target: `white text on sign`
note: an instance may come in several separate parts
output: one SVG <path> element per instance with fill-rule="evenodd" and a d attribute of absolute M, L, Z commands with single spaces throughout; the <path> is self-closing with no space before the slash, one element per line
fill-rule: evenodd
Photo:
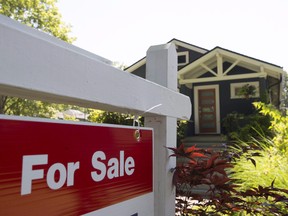
<path fill-rule="evenodd" d="M 92 171 L 91 174 L 93 181 L 98 182 L 103 180 L 106 175 L 108 179 L 111 179 L 119 177 L 126 175 L 125 174 L 129 176 L 133 174 L 135 169 L 135 162 L 132 156 L 125 159 L 125 155 L 124 151 L 119 151 L 119 159 L 115 157 L 115 158 L 106 159 L 106 154 L 102 151 L 98 151 L 93 154 L 92 159 L 92 166 L 97 171 Z M 22 167 L 21 191 L 21 195 L 32 194 L 32 186 L 33 180 L 38 180 L 44 178 L 44 169 L 38 168 L 32 168 L 35 166 L 48 164 L 48 154 L 44 154 L 40 155 L 27 155 L 23 156 Z M 75 162 L 69 162 L 65 165 L 61 163 L 55 163 L 50 166 L 47 171 L 46 176 L 46 181 L 47 185 L 50 189 L 55 190 L 62 188 L 66 184 L 67 187 L 74 185 L 75 173 L 80 167 L 80 161 Z M 58 171 L 59 175 L 59 178 L 56 182 L 55 175 Z"/>

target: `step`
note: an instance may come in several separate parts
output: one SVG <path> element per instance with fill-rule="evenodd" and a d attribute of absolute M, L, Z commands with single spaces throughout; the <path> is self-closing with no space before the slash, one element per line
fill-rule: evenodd
<path fill-rule="evenodd" d="M 185 147 L 190 147 L 196 145 L 196 147 L 201 148 L 208 149 L 212 149 L 216 151 L 221 151 L 225 149 L 227 141 L 226 140 L 224 136 L 216 135 L 218 136 L 210 135 L 208 136 L 198 136 L 188 137 L 182 140 L 182 144 L 183 143 Z"/>

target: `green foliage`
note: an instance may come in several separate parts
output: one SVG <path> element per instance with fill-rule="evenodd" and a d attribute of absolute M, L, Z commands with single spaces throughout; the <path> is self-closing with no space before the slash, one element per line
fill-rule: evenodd
<path fill-rule="evenodd" d="M 288 162 L 288 151 L 287 147 L 288 137 L 288 119 L 287 115 L 282 113 L 277 109 L 271 105 L 269 105 L 259 102 L 255 102 L 254 106 L 258 109 L 261 114 L 270 118 L 269 135 L 271 138 L 264 134 L 256 138 L 252 138 L 249 142 L 239 141 L 232 149 L 233 153 L 232 157 L 234 158 L 233 167 L 230 171 L 230 178 L 234 179 L 239 191 L 244 191 L 251 190 L 251 188 L 256 188 L 259 184 L 263 187 L 268 187 L 273 181 L 273 187 L 276 187 L 280 189 L 284 189 L 288 188 L 288 167 L 286 166 Z M 280 202 L 279 204 L 275 204 L 282 214 L 288 214 L 288 210 Z M 271 205 L 270 199 L 261 199 L 257 202 L 262 205 Z M 251 197 L 248 199 L 244 199 L 248 202 L 256 198 Z M 286 201 L 288 197 L 286 192 L 285 197 Z"/>
<path fill-rule="evenodd" d="M 71 43 L 76 39 L 68 35 L 71 31 L 71 27 L 63 22 L 61 19 L 61 15 L 58 10 L 56 6 L 57 0 L 0 0 L 0 14 L 7 16 L 22 23 L 54 36 L 69 43 Z M 56 111 L 59 107 L 53 105 L 48 103 L 38 101 L 9 97 L 0 94 L 0 114 L 23 115 L 27 116 L 48 117 L 53 117 Z"/>
<path fill-rule="evenodd" d="M 272 105 L 268 105 L 263 103 L 257 102 L 253 103 L 257 109 L 264 115 L 269 116 L 271 119 L 271 124 L 269 128 L 273 133 L 274 134 L 273 139 L 274 146 L 282 153 L 288 157 L 288 118 L 287 113 L 282 114 L 281 112 Z"/>
<path fill-rule="evenodd" d="M 256 93 L 256 87 L 254 85 L 246 84 L 242 86 L 239 91 L 238 94 L 243 96 L 248 99 L 250 97 L 255 95 Z"/>
<path fill-rule="evenodd" d="M 0 0 L 0 14 L 2 14 L 18 21 L 29 26 L 40 30 L 56 37 L 67 42 L 71 43 L 76 39 L 68 35 L 71 31 L 71 26 L 64 23 L 61 19 L 62 18 L 57 7 L 56 6 L 57 0 Z"/>
<path fill-rule="evenodd" d="M 288 158 L 278 153 L 278 151 L 272 148 L 266 148 L 262 150 L 252 150 L 245 153 L 238 159 L 237 158 L 235 162 L 230 177 L 236 180 L 240 190 L 246 190 L 259 185 L 266 187 L 270 186 L 271 182 L 275 179 L 274 186 L 280 188 L 288 188 L 288 169 L 287 165 L 288 161 Z M 254 160 L 254 164 L 247 158 L 250 158 Z"/>
<path fill-rule="evenodd" d="M 28 116 L 37 117 L 43 117 L 50 118 L 54 116 L 57 110 L 52 106 L 48 103 L 43 102 L 39 101 L 30 100 L 12 97 L 7 97 L 5 108 L 5 112 L 3 113 L 10 115 Z"/>
<path fill-rule="evenodd" d="M 225 120 L 226 128 L 230 135 L 237 134 L 236 139 L 226 152 L 218 153 L 193 147 L 185 149 L 182 145 L 178 148 L 170 148 L 173 152 L 172 156 L 178 157 L 178 162 L 174 172 L 173 181 L 176 186 L 178 197 L 176 201 L 176 209 L 177 215 L 268 215 L 288 215 L 288 170 L 287 166 L 288 160 L 287 148 L 288 132 L 288 117 L 270 105 L 263 104 L 258 102 L 254 104 L 260 113 L 248 117 L 237 113 L 230 114 Z M 202 194 L 197 193 L 197 188 L 201 185 L 206 185 L 206 193 Z M 249 133 L 249 139 L 245 139 Z"/>
<path fill-rule="evenodd" d="M 92 122 L 101 123 L 115 124 L 128 125 L 132 126 L 133 125 L 134 117 L 133 115 L 120 113 L 114 112 L 109 112 L 97 110 L 92 110 L 89 114 L 88 120 Z M 187 121 L 177 121 L 177 146 L 185 136 L 186 131 L 187 127 Z M 136 123 L 135 121 L 135 125 L 138 126 L 138 124 L 143 127 L 144 123 L 144 117 L 140 117 Z"/>
<path fill-rule="evenodd" d="M 254 137 L 258 137 L 260 132 L 260 134 L 265 134 L 270 137 L 271 133 L 269 129 L 271 124 L 270 121 L 270 117 L 257 113 L 246 115 L 240 113 L 234 112 L 233 112 L 229 114 L 223 119 L 223 126 L 227 135 L 228 139 L 233 141 L 236 140 L 240 140 L 248 142 L 249 141 Z"/>
<path fill-rule="evenodd" d="M 236 147 L 232 148 L 234 152 L 233 157 L 233 167 L 229 171 L 229 176 L 234 182 L 237 187 L 237 191 L 242 194 L 260 187 L 269 188 L 277 188 L 282 191 L 288 188 L 288 168 L 286 165 L 288 161 L 288 158 L 282 154 L 279 154 L 279 150 L 274 145 L 273 141 L 263 136 L 261 141 L 254 139 L 254 142 L 246 143 L 244 142 L 240 143 L 238 148 L 235 152 Z M 273 207 L 283 215 L 288 214 L 288 210 L 286 204 L 281 202 L 274 202 L 273 199 L 269 199 L 266 197 L 261 197 L 254 196 L 250 197 L 244 197 L 246 202 L 257 202 L 261 211 L 265 205 L 271 207 L 270 214 L 266 213 L 265 215 L 274 215 Z M 275 190 L 275 194 L 283 195 L 282 200 L 288 200 L 288 192 L 282 193 Z M 272 181 L 273 186 L 270 185 Z"/>
<path fill-rule="evenodd" d="M 281 105 L 285 108 L 287 108 L 288 106 L 288 78 L 287 73 L 285 73 L 282 75 L 283 81 L 282 80 L 283 88 L 281 92 L 280 90 L 280 93 L 282 97 L 281 96 L 282 100 L 281 102 L 283 103 Z"/>
<path fill-rule="evenodd" d="M 181 140 L 185 138 L 186 134 L 186 133 L 188 122 L 183 120 L 184 121 L 179 120 L 181 121 L 177 121 L 177 145 L 178 147 L 181 143 Z"/>
<path fill-rule="evenodd" d="M 89 115 L 88 120 L 92 122 L 102 123 L 113 124 L 129 125 L 132 126 L 133 124 L 134 118 L 135 117 L 129 114 L 126 114 L 114 112 L 101 111 L 97 110 L 93 110 Z M 143 118 L 140 118 L 139 120 L 140 126 L 143 125 Z M 138 123 L 138 121 L 136 124 L 137 127 Z"/>
<path fill-rule="evenodd" d="M 188 216 L 189 215 L 258 215 L 282 215 L 287 213 L 288 202 L 287 202 L 288 190 L 277 188 L 272 180 L 268 186 L 259 186 L 251 187 L 246 190 L 237 191 L 237 182 L 228 176 L 227 169 L 232 168 L 233 164 L 225 157 L 221 153 L 208 150 L 201 149 L 194 146 L 186 148 L 182 145 L 177 148 L 169 148 L 173 152 L 171 156 L 177 157 L 178 161 L 177 165 L 174 170 L 173 177 L 173 183 L 176 187 L 177 198 L 176 201 L 176 215 Z M 197 194 L 197 189 L 202 185 L 206 186 L 206 191 Z"/>

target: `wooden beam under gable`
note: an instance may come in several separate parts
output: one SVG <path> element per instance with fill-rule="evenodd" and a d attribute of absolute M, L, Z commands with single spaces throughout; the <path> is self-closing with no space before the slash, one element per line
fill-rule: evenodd
<path fill-rule="evenodd" d="M 227 75 L 240 61 L 239 59 L 237 60 L 225 71 L 223 75 Z"/>
<path fill-rule="evenodd" d="M 181 80 L 179 80 L 179 83 L 182 84 L 192 84 L 199 83 L 210 82 L 221 81 L 230 80 L 243 79 L 254 78 L 263 77 L 267 77 L 267 73 L 263 73 L 259 72 L 261 73 L 254 73 L 246 74 L 234 75 L 218 77 L 214 77 L 196 78 Z"/>
<path fill-rule="evenodd" d="M 210 82 L 224 80 L 230 80 L 251 78 L 264 77 L 270 76 L 280 80 L 282 75 L 284 72 L 282 68 L 276 65 L 253 58 L 218 47 L 217 47 L 208 53 L 193 62 L 180 70 L 178 73 L 179 83 L 182 84 L 188 85 L 195 83 Z M 246 68 L 254 72 L 250 73 L 232 75 L 228 73 L 236 66 Z M 230 67 L 223 72 L 223 62 L 229 62 L 233 65 L 228 66 Z M 214 77 L 201 77 L 205 72 L 210 72 Z M 217 67 L 217 73 L 212 69 Z"/>
<path fill-rule="evenodd" d="M 274 71 L 274 72 L 282 74 L 283 73 L 283 69 L 277 66 L 252 58 L 239 54 L 229 51 L 223 49 L 219 49 L 219 53 L 223 55 L 224 57 L 226 56 L 230 58 L 233 58 L 239 60 L 238 65 L 241 61 L 241 63 L 244 63 L 252 65 L 265 68 L 266 73 L 267 72 L 266 68 L 269 71 Z M 261 72 L 261 68 L 260 69 Z"/>
<path fill-rule="evenodd" d="M 213 71 L 213 70 L 203 63 L 199 65 L 201 66 L 201 67 L 205 69 L 211 73 L 215 76 L 217 76 L 217 73 Z"/>
<path fill-rule="evenodd" d="M 216 54 L 217 62 L 217 72 L 218 76 L 223 76 L 223 59 L 222 55 L 217 52 Z"/>
<path fill-rule="evenodd" d="M 178 72 L 179 77 L 185 77 L 186 74 L 191 72 L 195 68 L 199 67 L 199 65 L 203 64 L 208 60 L 209 60 L 214 57 L 215 57 L 216 53 L 216 49 L 218 49 L 217 47 L 215 50 L 211 51 L 203 56 L 199 58 L 190 64 L 183 68 Z M 214 70 L 213 72 L 215 73 Z"/>

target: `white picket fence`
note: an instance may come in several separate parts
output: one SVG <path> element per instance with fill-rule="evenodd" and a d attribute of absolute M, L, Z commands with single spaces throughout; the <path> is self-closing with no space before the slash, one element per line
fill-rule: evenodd
<path fill-rule="evenodd" d="M 112 67 L 106 59 L 66 43 L 39 31 L 30 28 L 0 15 L 0 95 L 7 95 L 58 103 L 65 103 L 109 111 L 113 111 L 132 114 L 145 116 L 145 126 L 154 128 L 154 216 L 169 216 L 175 215 L 175 190 L 172 185 L 172 174 L 169 169 L 175 166 L 175 159 L 169 157 L 169 152 L 164 146 L 171 147 L 176 145 L 176 119 L 190 119 L 191 105 L 189 98 L 177 92 L 177 54 L 173 44 L 160 45 L 150 47 L 147 52 L 146 74 L 147 80 L 141 78 Z"/>

